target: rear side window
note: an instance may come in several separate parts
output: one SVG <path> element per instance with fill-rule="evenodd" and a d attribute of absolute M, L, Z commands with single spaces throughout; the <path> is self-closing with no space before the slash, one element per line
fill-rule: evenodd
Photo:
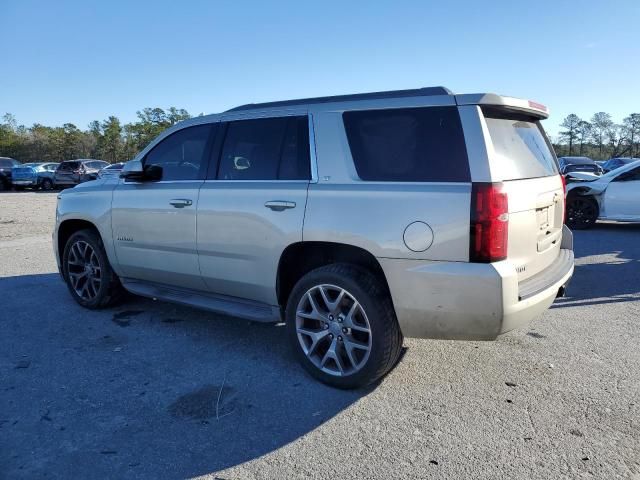
<path fill-rule="evenodd" d="M 470 182 L 470 175 L 465 142 L 457 107 L 426 107 L 416 108 L 373 110 L 344 112 L 343 119 L 354 163 L 359 177 L 366 181 L 431 182 Z"/>
<path fill-rule="evenodd" d="M 492 160 L 492 168 L 498 171 L 503 180 L 511 180 L 543 177 L 557 175 L 558 171 L 556 161 L 552 150 L 539 122 L 534 118 L 505 111 L 484 109 L 485 118 L 496 156 Z"/>
<path fill-rule="evenodd" d="M 223 180 L 305 180 L 310 178 L 310 167 L 308 129 L 308 117 L 284 117 L 235 121 L 228 124 L 220 161 L 218 179 Z"/>

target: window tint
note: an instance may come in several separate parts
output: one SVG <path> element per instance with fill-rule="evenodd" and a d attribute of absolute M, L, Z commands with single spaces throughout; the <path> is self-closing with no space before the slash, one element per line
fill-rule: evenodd
<path fill-rule="evenodd" d="M 0 167 L 10 167 L 14 166 L 14 162 L 11 160 L 4 159 L 0 159 Z"/>
<path fill-rule="evenodd" d="M 222 151 L 218 176 L 222 180 L 301 180 L 310 178 L 308 127 L 307 117 L 285 117 L 236 121 L 229 123 Z"/>
<path fill-rule="evenodd" d="M 346 132 L 357 173 L 362 180 L 375 181 L 423 182 L 470 182 L 470 176 L 465 143 L 457 107 L 427 107 L 425 108 L 412 108 L 345 112 L 343 116 Z"/>
<path fill-rule="evenodd" d="M 534 178 L 557 175 L 558 171 L 553 153 L 539 122 L 532 118 L 508 112 L 488 109 L 483 109 L 486 122 L 493 145 L 495 153 L 494 163 L 493 167 L 498 171 L 504 180 Z M 564 158 L 568 164 L 592 165 L 595 169 L 595 163 L 586 157 Z"/>
<path fill-rule="evenodd" d="M 75 170 L 79 168 L 80 164 L 80 162 L 74 161 L 70 162 L 65 162 L 60 164 L 60 170 Z"/>
<path fill-rule="evenodd" d="M 212 128 L 218 127 L 207 124 L 190 127 L 177 131 L 163 140 L 157 145 L 145 156 L 144 165 L 156 165 L 162 167 L 162 180 L 194 180 L 203 178 L 203 158 Z"/>

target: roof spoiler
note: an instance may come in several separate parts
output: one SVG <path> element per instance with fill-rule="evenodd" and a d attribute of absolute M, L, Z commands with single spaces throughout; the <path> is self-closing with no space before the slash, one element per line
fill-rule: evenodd
<path fill-rule="evenodd" d="M 542 119 L 548 118 L 549 114 L 549 109 L 544 105 L 534 101 L 488 93 L 482 94 L 467 94 L 455 95 L 457 105 L 486 105 L 502 107 L 526 113 Z"/>

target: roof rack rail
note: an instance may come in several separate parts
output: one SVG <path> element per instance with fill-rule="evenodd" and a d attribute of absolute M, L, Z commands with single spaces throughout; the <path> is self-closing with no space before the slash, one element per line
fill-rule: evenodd
<path fill-rule="evenodd" d="M 454 95 L 452 91 L 445 87 L 440 86 L 415 89 L 375 92 L 321 97 L 259 103 L 242 105 L 228 110 L 225 112 L 233 112 L 256 109 L 292 106 L 306 104 L 318 104 L 336 102 L 359 100 L 367 100 L 410 97 L 421 96 Z"/>

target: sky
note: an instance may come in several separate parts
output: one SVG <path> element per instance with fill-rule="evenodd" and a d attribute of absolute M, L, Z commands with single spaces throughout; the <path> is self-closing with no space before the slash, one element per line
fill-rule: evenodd
<path fill-rule="evenodd" d="M 37 123 L 54 126 L 70 122 L 83 129 L 92 121 L 115 115 L 124 122 L 135 121 L 137 111 L 147 107 L 183 107 L 192 114 L 219 112 L 243 103 L 443 85 L 458 93 L 493 92 L 536 100 L 549 106 L 552 115 L 544 124 L 551 135 L 557 134 L 561 120 L 571 112 L 587 120 L 596 111 L 607 111 L 617 123 L 630 113 L 640 112 L 640 0 L 516 1 L 441 0 L 437 1 L 268 1 L 76 1 L 0 0 L 0 28 L 3 37 L 0 52 L 0 115 L 10 111 L 21 125 Z"/>

